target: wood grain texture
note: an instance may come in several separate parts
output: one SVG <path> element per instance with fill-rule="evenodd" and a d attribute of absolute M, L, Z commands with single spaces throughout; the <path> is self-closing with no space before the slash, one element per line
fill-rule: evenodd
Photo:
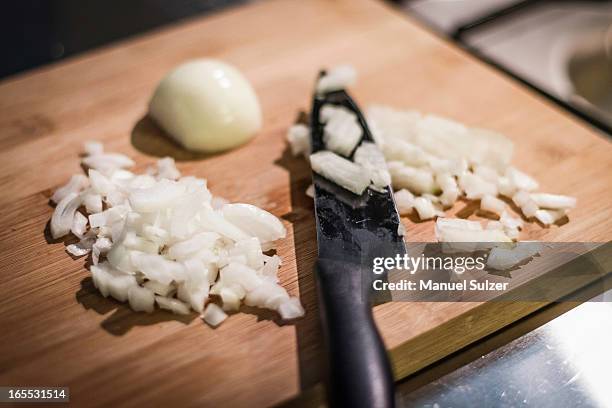
<path fill-rule="evenodd" d="M 220 406 L 266 406 L 294 398 L 301 393 L 314 394 L 324 368 L 312 269 L 317 254 L 311 201 L 303 194 L 311 176 L 305 163 L 288 155 L 283 136 L 299 110 L 308 107 L 314 76 L 321 67 L 347 62 L 355 65 L 361 78 L 352 93 L 362 105 L 378 102 L 445 115 L 471 125 L 491 128 L 505 133 L 517 143 L 514 164 L 537 177 L 546 191 L 578 196 L 578 206 L 564 226 L 546 229 L 531 223 L 522 238 L 558 241 L 609 241 L 612 235 L 612 144 L 592 130 L 566 116 L 563 112 L 379 3 L 371 1 L 263 1 L 206 18 L 196 19 L 0 82 L 0 266 L 0 384 L 71 386 L 71 401 L 79 406 Z M 78 157 L 83 140 L 100 139 L 109 149 L 134 156 L 141 171 L 159 155 L 172 154 L 179 158 L 181 172 L 207 178 L 213 194 L 263 207 L 280 217 L 290 233 L 277 250 L 282 259 L 281 282 L 292 295 L 299 295 L 307 311 L 306 317 L 292 324 L 281 324 L 272 313 L 245 308 L 214 331 L 194 316 L 180 318 L 160 311 L 152 315 L 137 314 L 95 292 L 83 260 L 73 260 L 64 252 L 65 242 L 47 241 L 44 231 L 53 209 L 47 203 L 52 190 L 80 171 Z M 250 143 L 229 153 L 206 157 L 188 154 L 167 141 L 145 116 L 147 102 L 157 82 L 168 70 L 189 58 L 218 57 L 238 66 L 254 86 L 263 106 L 265 129 Z M 490 333 L 542 306 L 539 302 L 509 305 L 468 303 L 388 303 L 375 308 L 375 317 L 394 360 L 396 375 L 400 378 Z M 405 219 L 409 241 L 433 241 L 432 222 L 415 223 Z"/>

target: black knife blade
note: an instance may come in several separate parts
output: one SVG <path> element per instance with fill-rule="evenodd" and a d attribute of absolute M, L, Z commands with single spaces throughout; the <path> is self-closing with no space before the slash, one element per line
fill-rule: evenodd
<path fill-rule="evenodd" d="M 329 394 L 331 405 L 357 407 L 394 407 L 393 375 L 384 345 L 375 325 L 371 309 L 373 273 L 372 264 L 374 258 L 402 256 L 407 252 L 400 229 L 400 219 L 394 202 L 391 188 L 387 186 L 382 192 L 369 188 L 360 196 L 346 190 L 332 182 L 313 172 L 318 249 L 317 278 L 323 324 L 330 364 Z M 374 140 L 360 109 L 344 89 L 320 95 L 315 93 L 311 114 L 311 140 L 313 153 L 325 149 L 323 140 L 324 126 L 319 119 L 320 109 L 327 104 L 342 106 L 352 111 L 357 117 L 362 130 L 362 142 Z"/>

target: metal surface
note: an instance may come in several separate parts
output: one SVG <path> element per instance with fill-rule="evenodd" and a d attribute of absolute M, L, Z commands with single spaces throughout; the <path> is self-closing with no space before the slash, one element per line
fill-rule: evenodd
<path fill-rule="evenodd" d="M 536 407 L 612 407 L 612 389 L 611 385 L 612 355 L 609 350 L 612 339 L 612 291 L 608 291 L 602 299 L 609 302 L 591 302 L 585 303 L 534 330 L 462 367 L 410 393 L 405 393 L 399 388 L 400 406 L 437 407 L 517 407 L 521 406 Z"/>
<path fill-rule="evenodd" d="M 407 2 L 404 8 L 444 34 L 454 39 L 462 46 L 486 62 L 552 100 L 577 116 L 607 132 L 612 135 L 612 1 L 593 1 L 495 0 L 479 1 L 477 8 L 473 0 L 416 0 Z"/>
<path fill-rule="evenodd" d="M 544 2 L 533 7 L 527 12 L 517 13 L 514 18 L 503 20 L 469 32 L 464 32 L 463 39 L 468 46 L 483 56 L 529 82 L 539 89 L 604 125 L 608 130 L 612 129 L 612 107 L 609 102 L 612 91 L 612 53 L 612 3 L 579 2 L 557 3 Z"/>

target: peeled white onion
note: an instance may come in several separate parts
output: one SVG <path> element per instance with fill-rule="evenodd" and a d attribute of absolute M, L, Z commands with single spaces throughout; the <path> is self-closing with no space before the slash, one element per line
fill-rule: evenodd
<path fill-rule="evenodd" d="M 187 62 L 181 65 L 168 74 L 159 84 L 149 104 L 149 114 L 164 130 L 180 144 L 191 151 L 214 152 L 230 149 L 246 142 L 260 130 L 262 123 L 262 116 L 259 101 L 252 87 L 245 77 L 234 67 L 221 61 L 210 59 L 201 59 Z"/>

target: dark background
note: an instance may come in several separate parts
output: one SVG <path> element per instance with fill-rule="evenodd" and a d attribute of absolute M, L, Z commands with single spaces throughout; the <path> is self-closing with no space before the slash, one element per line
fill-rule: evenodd
<path fill-rule="evenodd" d="M 0 78 L 4 77 L 57 60 L 116 40 L 134 35 L 181 19 L 214 11 L 230 6 L 248 2 L 248 0 L 17 0 L 2 2 L 3 9 L 0 15 L 0 48 L 2 52 L 0 63 Z"/>

